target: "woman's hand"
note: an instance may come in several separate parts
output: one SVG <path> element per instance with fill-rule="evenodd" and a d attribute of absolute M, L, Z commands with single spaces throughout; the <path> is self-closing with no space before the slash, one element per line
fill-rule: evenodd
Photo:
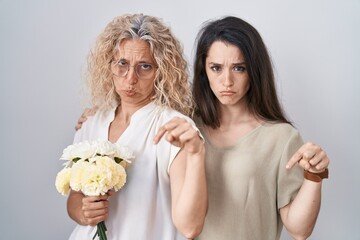
<path fill-rule="evenodd" d="M 204 141 L 200 136 L 198 130 L 193 127 L 193 125 L 186 120 L 178 117 L 174 117 L 174 118 L 159 128 L 158 132 L 154 138 L 154 143 L 157 144 L 164 135 L 165 139 L 172 144 L 181 148 L 189 153 L 196 154 L 201 152 L 204 146 Z"/>
<path fill-rule="evenodd" d="M 330 162 L 329 158 L 328 158 L 326 153 L 319 145 L 308 142 L 301 146 L 288 162 L 287 166 L 285 167 L 290 168 L 291 168 L 297 163 L 305 170 L 316 173 L 323 172 L 328 166 Z"/>
<path fill-rule="evenodd" d="M 98 196 L 85 196 L 80 192 L 71 191 L 68 201 L 68 211 L 71 218 L 81 225 L 86 225 L 95 226 L 99 223 L 106 220 L 108 217 L 108 211 L 109 203 L 108 199 L 113 193 L 113 191 L 109 191 L 107 194 Z"/>
<path fill-rule="evenodd" d="M 82 125 L 87 119 L 87 117 L 95 115 L 96 111 L 95 109 L 90 108 L 86 108 L 78 120 L 77 124 L 75 125 L 75 129 L 76 131 L 80 129 L 81 129 Z"/>
<path fill-rule="evenodd" d="M 109 202 L 107 201 L 107 197 L 105 194 L 104 196 L 90 197 L 84 197 L 82 200 L 82 207 L 84 218 L 85 224 L 88 225 L 95 226 L 99 223 L 107 219 L 108 215 L 108 210 Z"/>

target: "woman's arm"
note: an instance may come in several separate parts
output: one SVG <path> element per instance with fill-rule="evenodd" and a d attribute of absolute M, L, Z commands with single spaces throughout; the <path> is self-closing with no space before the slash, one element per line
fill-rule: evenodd
<path fill-rule="evenodd" d="M 280 215 L 286 229 L 295 239 L 307 239 L 311 234 L 314 228 L 320 208 L 321 202 L 321 191 L 322 181 L 318 182 L 311 181 L 305 178 L 304 181 L 297 195 L 293 201 L 284 207 L 280 209 Z M 317 173 L 324 172 L 327 168 L 329 164 L 329 159 L 324 151 L 317 145 L 310 143 L 306 143 L 298 150 L 288 162 L 287 167 L 289 169 L 293 167 L 297 163 L 306 171 Z"/>
<path fill-rule="evenodd" d="M 207 209 L 207 192 L 205 170 L 205 149 L 203 140 L 201 139 L 197 130 L 193 128 L 191 124 L 185 120 L 180 118 L 175 118 L 159 129 L 158 133 L 155 137 L 154 142 L 157 143 L 165 134 L 165 139 L 174 145 L 181 147 L 180 151 L 177 155 L 170 167 L 170 174 L 172 213 L 173 222 L 179 231 L 186 237 L 190 239 L 194 238 L 201 233 Z"/>

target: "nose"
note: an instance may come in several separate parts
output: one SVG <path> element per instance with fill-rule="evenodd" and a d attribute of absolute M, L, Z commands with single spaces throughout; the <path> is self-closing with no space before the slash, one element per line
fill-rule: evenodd
<path fill-rule="evenodd" d="M 134 67 L 129 65 L 128 70 L 125 76 L 126 77 L 126 81 L 131 85 L 132 85 L 136 84 L 138 80 L 138 76 L 137 75 Z"/>
<path fill-rule="evenodd" d="M 223 86 L 226 87 L 230 87 L 234 84 L 233 77 L 231 73 L 231 71 L 226 71 L 224 72 L 223 81 Z"/>

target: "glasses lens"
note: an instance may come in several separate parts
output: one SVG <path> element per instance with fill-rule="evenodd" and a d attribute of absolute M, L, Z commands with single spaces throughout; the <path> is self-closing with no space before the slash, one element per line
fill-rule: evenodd
<path fill-rule="evenodd" d="M 114 61 L 111 65 L 111 70 L 113 74 L 119 77 L 125 77 L 128 73 L 131 67 L 133 67 L 136 74 L 139 79 L 149 79 L 153 76 L 154 70 L 155 69 L 153 65 L 146 63 L 141 63 L 135 66 L 134 67 L 128 64 L 126 61 L 119 60 L 121 61 Z"/>
<path fill-rule="evenodd" d="M 154 68 L 151 64 L 145 63 L 141 63 L 136 66 L 136 72 L 139 78 L 144 79 L 148 79 L 152 77 L 153 72 Z"/>
<path fill-rule="evenodd" d="M 121 61 L 116 61 L 112 62 L 111 66 L 111 70 L 113 74 L 120 77 L 124 77 L 127 73 L 129 68 L 129 66 L 125 61 L 119 60 Z"/>

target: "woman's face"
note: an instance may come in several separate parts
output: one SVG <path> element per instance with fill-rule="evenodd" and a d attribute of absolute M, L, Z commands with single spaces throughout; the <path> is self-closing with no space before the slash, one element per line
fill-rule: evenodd
<path fill-rule="evenodd" d="M 206 59 L 206 73 L 209 80 L 210 86 L 214 94 L 222 105 L 241 105 L 246 104 L 245 97 L 249 87 L 249 78 L 244 58 L 242 52 L 237 46 L 219 41 L 215 41 L 210 47 Z"/>
<path fill-rule="evenodd" d="M 114 74 L 113 77 L 116 91 L 119 95 L 122 103 L 127 103 L 141 106 L 146 105 L 154 94 L 154 81 L 156 70 L 156 65 L 153 59 L 148 43 L 143 40 L 131 39 L 126 39 L 121 42 L 116 60 L 111 64 L 111 69 Z"/>

